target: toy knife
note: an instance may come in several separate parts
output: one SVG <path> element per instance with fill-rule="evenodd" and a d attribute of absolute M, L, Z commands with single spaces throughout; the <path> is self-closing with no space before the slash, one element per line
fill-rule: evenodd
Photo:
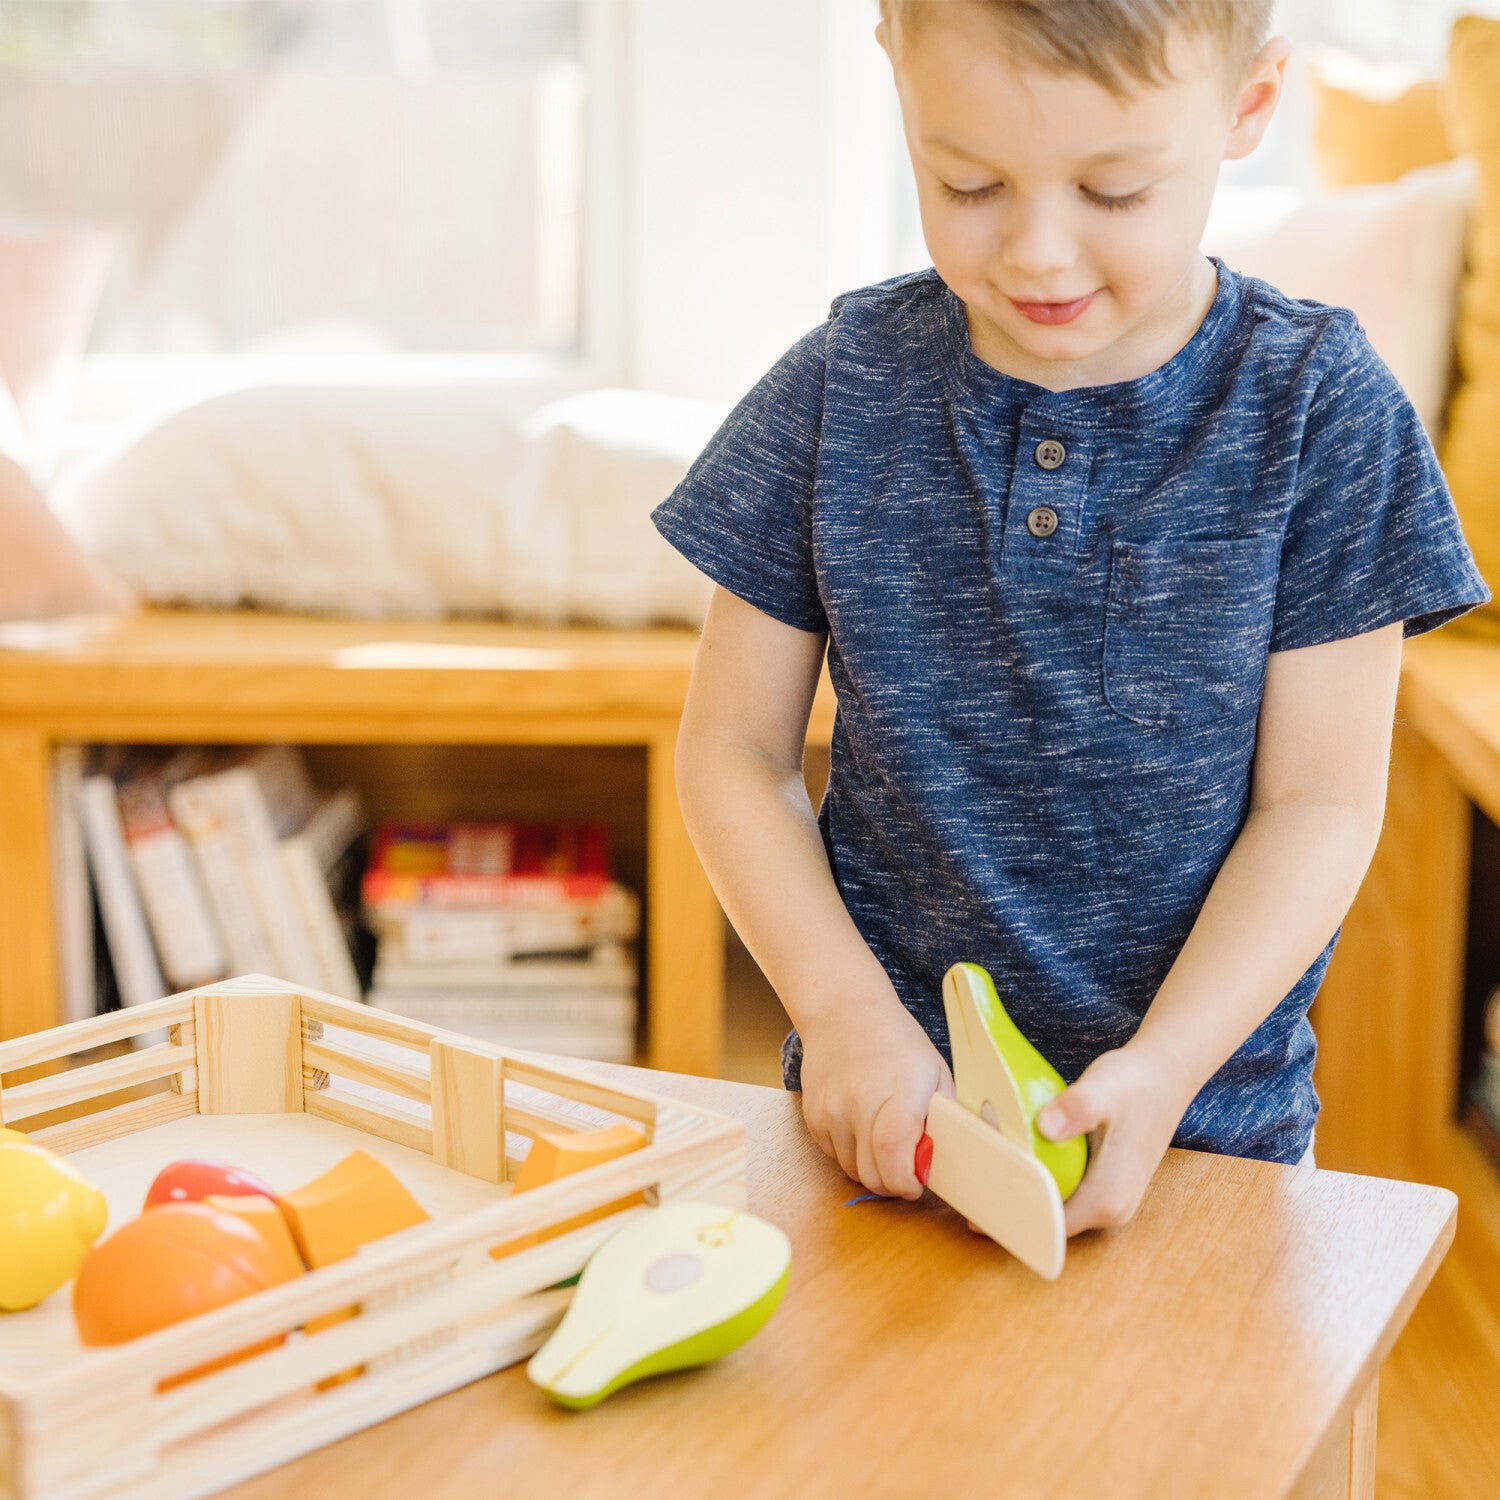
<path fill-rule="evenodd" d="M 989 973 L 977 964 L 961 963 L 950 968 L 943 981 L 943 999 L 950 1034 L 956 1099 L 936 1094 L 930 1103 L 925 1133 L 917 1149 L 917 1175 L 923 1183 L 1039 1275 L 1054 1280 L 1062 1271 L 1066 1247 L 1062 1202 L 1078 1185 L 1087 1162 L 1087 1140 L 1081 1135 L 1064 1142 L 1050 1142 L 1035 1129 L 1035 1114 L 1065 1087 L 1063 1079 L 1020 1032 L 1002 1006 Z"/>

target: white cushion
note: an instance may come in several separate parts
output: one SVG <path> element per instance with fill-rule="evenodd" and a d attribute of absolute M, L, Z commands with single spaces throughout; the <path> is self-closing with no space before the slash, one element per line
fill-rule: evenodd
<path fill-rule="evenodd" d="M 1278 188 L 1220 187 L 1203 237 L 1203 247 L 1238 271 L 1265 279 L 1290 296 L 1346 306 L 1354 310 L 1375 348 L 1405 388 L 1430 435 L 1438 435 L 1453 373 L 1453 337 L 1468 211 L 1478 187 L 1472 161 L 1461 159 L 1409 172 L 1393 182 L 1306 195 Z"/>
<path fill-rule="evenodd" d="M 709 586 L 653 531 L 648 510 L 668 493 L 725 414 L 723 405 L 624 391 L 600 391 L 559 401 L 518 424 L 512 394 L 491 382 L 459 385 L 363 388 L 282 387 L 235 391 L 175 413 L 103 463 L 65 473 L 54 489 L 54 508 L 83 545 L 151 601 L 212 606 L 249 604 L 303 611 L 402 616 L 474 613 L 619 625 L 701 621 Z"/>

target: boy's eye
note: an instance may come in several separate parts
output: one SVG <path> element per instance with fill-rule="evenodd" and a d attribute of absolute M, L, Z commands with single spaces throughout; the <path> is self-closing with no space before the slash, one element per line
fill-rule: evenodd
<path fill-rule="evenodd" d="M 991 184 L 981 188 L 969 190 L 958 189 L 940 180 L 939 184 L 945 196 L 951 201 L 962 203 L 975 203 L 984 201 L 1000 190 L 1002 183 Z"/>
<path fill-rule="evenodd" d="M 1145 199 L 1147 193 L 1144 189 L 1127 195 L 1113 196 L 1103 194 L 1084 188 L 1082 192 L 1087 200 L 1096 206 L 1110 211 L 1127 209 L 1136 206 Z"/>

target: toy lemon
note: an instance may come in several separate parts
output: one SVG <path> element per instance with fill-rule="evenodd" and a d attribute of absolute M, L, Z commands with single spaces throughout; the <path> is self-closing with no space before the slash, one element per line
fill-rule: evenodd
<path fill-rule="evenodd" d="M 42 1147 L 6 1139 L 0 1142 L 0 1309 L 13 1312 L 37 1304 L 74 1277 L 87 1251 L 104 1229 L 108 1213 L 106 1199 L 65 1160 Z"/>

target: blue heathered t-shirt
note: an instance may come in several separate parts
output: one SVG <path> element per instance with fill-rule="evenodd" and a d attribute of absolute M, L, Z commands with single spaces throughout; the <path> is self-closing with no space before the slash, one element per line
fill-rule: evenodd
<path fill-rule="evenodd" d="M 1429 441 L 1410 403 L 1349 310 L 1296 300 L 1218 263 L 1217 297 L 1192 340 L 1163 367 L 1130 382 L 1055 392 L 997 372 L 972 353 L 962 304 L 932 270 L 845 295 L 742 401 L 653 519 L 665 537 L 715 582 L 781 622 L 826 636 L 838 707 L 820 829 L 842 900 L 903 1001 L 946 1054 L 941 978 L 960 959 L 988 968 L 1013 1019 L 1070 1082 L 1099 1054 L 1130 1039 L 1187 936 L 1246 815 L 1267 653 L 1349 637 L 1403 620 L 1407 636 L 1433 628 L 1487 599 Z M 1302 1157 L 1317 1115 L 1309 1009 L 1334 942 L 1191 1103 L 1174 1144 L 1288 1163 Z M 784 1052 L 788 1087 L 799 1087 L 800 1047 L 794 1034 Z"/>

